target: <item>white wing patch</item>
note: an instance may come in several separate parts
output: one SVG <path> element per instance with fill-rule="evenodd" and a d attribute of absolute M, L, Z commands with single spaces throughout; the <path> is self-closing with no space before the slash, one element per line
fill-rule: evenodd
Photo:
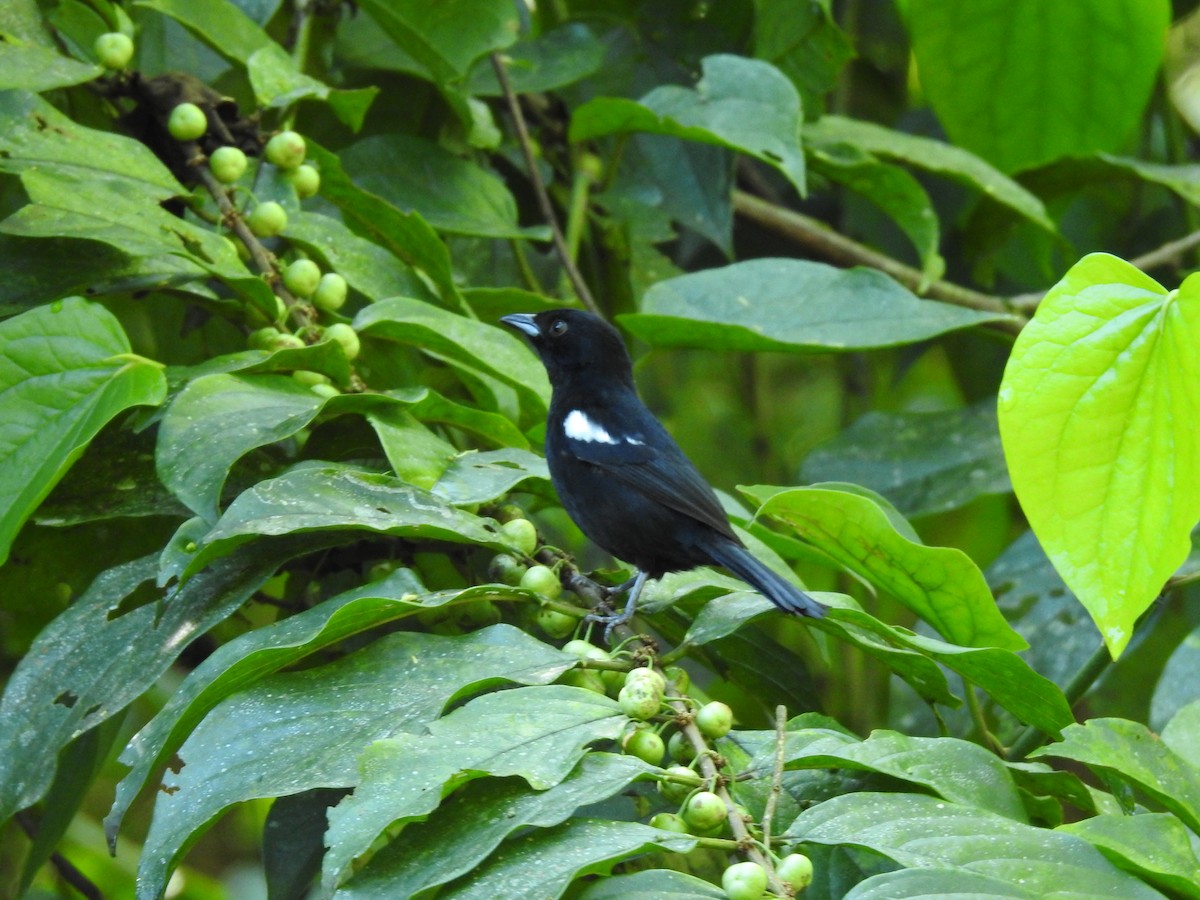
<path fill-rule="evenodd" d="M 580 410 L 571 410 L 563 421 L 564 432 L 568 438 L 590 443 L 601 443 L 614 445 L 619 442 L 601 425 L 593 421 L 584 413 Z M 634 445 L 642 445 L 643 441 L 630 437 L 625 437 L 623 442 Z"/>

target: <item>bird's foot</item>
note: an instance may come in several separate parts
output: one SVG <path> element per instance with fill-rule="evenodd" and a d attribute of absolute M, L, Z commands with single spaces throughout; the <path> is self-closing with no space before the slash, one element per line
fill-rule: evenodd
<path fill-rule="evenodd" d="M 612 645 L 611 636 L 613 631 L 617 626 L 626 624 L 631 620 L 636 612 L 638 599 L 647 578 L 646 574 L 639 571 L 633 578 L 621 585 L 604 589 L 609 596 L 628 591 L 628 598 L 624 609 L 619 614 L 605 615 L 590 613 L 584 618 L 584 622 L 601 624 L 605 625 L 604 638 L 605 643 Z"/>

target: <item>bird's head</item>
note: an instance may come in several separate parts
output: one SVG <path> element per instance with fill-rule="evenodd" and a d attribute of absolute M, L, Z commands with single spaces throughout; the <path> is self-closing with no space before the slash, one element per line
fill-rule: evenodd
<path fill-rule="evenodd" d="M 625 345 L 616 329 L 599 317 L 585 311 L 572 309 L 556 309 L 533 314 L 513 314 L 502 317 L 501 321 L 519 330 L 527 337 L 547 369 L 552 385 L 561 385 L 584 373 L 594 377 L 616 379 L 623 385 L 632 386 L 632 367 Z"/>

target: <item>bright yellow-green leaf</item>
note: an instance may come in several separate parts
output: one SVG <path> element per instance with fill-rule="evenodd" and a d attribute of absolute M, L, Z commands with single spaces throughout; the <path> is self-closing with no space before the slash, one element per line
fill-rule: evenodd
<path fill-rule="evenodd" d="M 1135 622 L 1189 553 L 1189 534 L 1200 515 L 1200 281 L 1193 275 L 1171 293 L 1130 264 L 1107 254 L 1091 254 L 1076 264 L 1048 294 L 1015 344 L 1000 390 L 999 419 L 1002 440 L 1014 488 L 1034 531 L 1061 576 L 1095 619 L 1114 657 L 1127 645 Z"/>

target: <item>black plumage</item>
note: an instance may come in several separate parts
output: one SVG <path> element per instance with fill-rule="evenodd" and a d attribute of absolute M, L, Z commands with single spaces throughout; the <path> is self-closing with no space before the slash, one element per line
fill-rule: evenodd
<path fill-rule="evenodd" d="M 627 351 L 618 331 L 598 317 L 580 310 L 558 309 L 539 313 L 506 315 L 502 321 L 525 333 L 547 369 L 552 391 L 546 434 L 546 455 L 551 478 L 567 512 L 588 538 L 616 557 L 638 567 L 625 613 L 607 622 L 625 621 L 631 616 L 645 579 L 709 564 L 721 565 L 760 591 L 782 610 L 818 618 L 827 608 L 755 558 L 735 535 L 711 487 L 637 395 Z"/>

